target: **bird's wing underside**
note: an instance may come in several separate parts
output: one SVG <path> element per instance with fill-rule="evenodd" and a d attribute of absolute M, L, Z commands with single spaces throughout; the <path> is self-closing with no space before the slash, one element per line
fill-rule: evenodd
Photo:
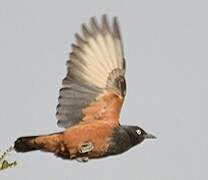
<path fill-rule="evenodd" d="M 124 76 L 125 72 L 125 63 L 121 36 L 117 19 L 113 19 L 112 27 L 108 22 L 106 15 L 102 16 L 101 25 L 98 25 L 95 18 L 91 18 L 89 28 L 84 23 L 82 26 L 83 37 L 75 33 L 76 40 L 76 44 L 72 44 L 72 51 L 70 54 L 69 61 L 67 61 L 67 75 L 63 81 L 63 86 L 60 90 L 60 95 L 58 101 L 57 112 L 58 126 L 67 128 L 81 122 L 97 120 L 111 120 L 118 123 L 119 116 L 126 90 L 126 85 Z"/>

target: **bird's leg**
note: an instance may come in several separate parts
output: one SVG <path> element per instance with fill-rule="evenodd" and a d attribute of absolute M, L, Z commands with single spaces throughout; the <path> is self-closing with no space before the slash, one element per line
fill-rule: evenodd
<path fill-rule="evenodd" d="M 79 162 L 88 162 L 89 158 L 88 157 L 88 153 L 92 151 L 94 147 L 94 145 L 90 142 L 84 142 L 86 143 L 82 143 L 79 147 L 78 150 L 80 154 L 80 156 L 75 159 Z"/>
<path fill-rule="evenodd" d="M 94 147 L 92 143 L 91 142 L 88 142 L 81 144 L 79 148 L 79 153 L 84 154 L 89 152 L 93 150 Z"/>

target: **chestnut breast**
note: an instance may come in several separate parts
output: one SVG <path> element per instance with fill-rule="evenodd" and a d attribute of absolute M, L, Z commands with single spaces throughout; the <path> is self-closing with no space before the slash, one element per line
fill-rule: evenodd
<path fill-rule="evenodd" d="M 87 142 L 91 142 L 94 146 L 93 150 L 89 153 L 86 155 L 90 158 L 93 158 L 101 156 L 107 152 L 109 145 L 110 140 L 112 139 L 113 129 L 115 125 L 110 122 L 102 121 L 94 121 L 96 122 L 85 123 L 81 123 L 65 130 L 64 135 L 64 142 L 67 148 L 70 153 L 70 157 L 73 158 L 79 157 L 79 149 L 82 144 Z"/>

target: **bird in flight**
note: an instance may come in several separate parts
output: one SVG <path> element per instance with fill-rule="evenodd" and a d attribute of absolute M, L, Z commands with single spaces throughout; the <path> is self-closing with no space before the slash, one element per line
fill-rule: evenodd
<path fill-rule="evenodd" d="M 16 140 L 14 144 L 14 149 L 18 152 L 27 152 L 37 150 L 54 153 L 55 155 L 64 159 L 75 159 L 82 162 L 86 162 L 90 159 L 99 158 L 122 153 L 149 138 L 157 138 L 153 135 L 148 133 L 138 126 L 134 126 L 120 125 L 119 121 L 120 113 L 126 93 L 125 69 L 125 63 L 122 40 L 118 21 L 115 16 L 110 24 L 106 15 L 103 15 L 99 25 L 95 17 L 91 17 L 89 25 L 81 25 L 82 35 L 75 34 L 76 41 L 72 46 L 72 51 L 67 62 L 67 74 L 62 83 L 62 88 L 60 89 L 56 114 L 58 126 L 66 129 L 61 132 L 44 135 L 21 137 Z"/>

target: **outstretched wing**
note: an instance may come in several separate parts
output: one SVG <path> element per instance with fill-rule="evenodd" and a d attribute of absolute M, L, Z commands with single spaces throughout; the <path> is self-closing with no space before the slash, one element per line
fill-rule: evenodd
<path fill-rule="evenodd" d="M 67 61 L 67 75 L 63 81 L 63 86 L 60 90 L 59 103 L 57 107 L 57 112 L 58 126 L 67 128 L 81 122 L 97 120 L 110 120 L 118 123 L 120 111 L 122 106 L 124 97 L 126 93 L 126 85 L 124 76 L 125 72 L 125 63 L 122 44 L 122 41 L 117 18 L 114 18 L 112 25 L 109 25 L 106 15 L 102 15 L 101 25 L 98 25 L 95 18 L 91 18 L 89 27 L 84 24 L 82 26 L 83 38 L 79 34 L 75 34 L 76 40 L 76 44 L 72 44 L 72 51 L 70 55 L 69 61 Z"/>

